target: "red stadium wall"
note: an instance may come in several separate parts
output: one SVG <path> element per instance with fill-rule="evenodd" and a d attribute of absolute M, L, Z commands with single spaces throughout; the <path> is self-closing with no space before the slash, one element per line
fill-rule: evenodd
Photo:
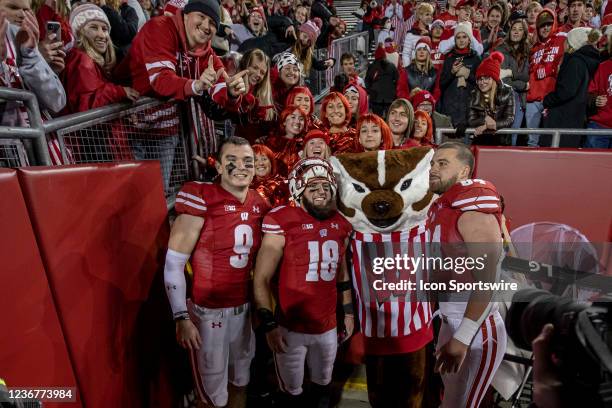
<path fill-rule="evenodd" d="M 15 170 L 0 169 L 0 240 L 0 249 L 2 253 L 2 267 L 0 271 L 0 320 L 2 326 L 0 330 L 0 378 L 4 379 L 9 387 L 76 387 L 75 375 L 70 360 L 60 324 L 26 206 Z M 44 407 L 82 407 L 81 402 L 75 403 L 46 403 Z"/>
<path fill-rule="evenodd" d="M 78 403 L 60 406 L 110 407 L 168 407 L 172 405 L 172 385 L 177 382 L 175 356 L 174 326 L 163 288 L 163 262 L 168 236 L 167 213 L 158 162 L 127 162 L 126 163 L 53 167 L 34 167 L 3 171 L 0 175 L 2 248 L 8 261 L 1 270 L 0 301 L 3 329 L 0 333 L 0 377 L 5 378 L 9 386 L 57 386 L 77 388 Z"/>

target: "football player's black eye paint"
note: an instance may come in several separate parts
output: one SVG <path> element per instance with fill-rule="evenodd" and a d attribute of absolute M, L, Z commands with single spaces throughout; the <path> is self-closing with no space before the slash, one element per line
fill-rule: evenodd
<path fill-rule="evenodd" d="M 236 169 L 237 168 L 235 164 L 232 161 L 225 166 L 225 169 L 228 175 L 232 175 L 232 174 Z"/>
<path fill-rule="evenodd" d="M 403 182 L 400 189 L 402 191 L 404 191 L 410 187 L 412 180 L 413 179 L 408 179 Z"/>
<path fill-rule="evenodd" d="M 357 192 L 362 193 L 366 192 L 365 191 L 362 187 L 357 184 L 353 183 L 353 186 Z"/>

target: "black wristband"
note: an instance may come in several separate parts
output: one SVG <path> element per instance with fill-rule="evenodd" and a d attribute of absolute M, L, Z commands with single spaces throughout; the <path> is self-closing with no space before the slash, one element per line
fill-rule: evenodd
<path fill-rule="evenodd" d="M 261 323 L 261 326 L 264 332 L 266 333 L 278 327 L 278 325 L 275 319 L 272 311 L 266 308 L 259 308 L 257 311 L 257 315 Z"/>
<path fill-rule="evenodd" d="M 351 290 L 352 287 L 350 279 L 349 281 L 337 282 L 337 290 L 341 292 L 348 291 L 346 290 Z"/>
<path fill-rule="evenodd" d="M 347 304 L 343 304 L 343 310 L 345 314 L 346 315 L 350 314 L 351 315 L 355 314 L 354 313 L 353 303 L 349 303 Z"/>
<path fill-rule="evenodd" d="M 190 317 L 188 312 L 186 311 L 183 311 L 175 313 L 173 317 L 174 321 L 186 320 L 190 320 Z"/>

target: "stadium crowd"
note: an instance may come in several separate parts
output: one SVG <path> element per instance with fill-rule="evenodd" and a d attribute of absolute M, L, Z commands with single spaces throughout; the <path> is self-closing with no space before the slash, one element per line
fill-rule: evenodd
<path fill-rule="evenodd" d="M 504 128 L 610 128 L 612 124 L 612 67 L 609 38 L 612 33 L 612 4 L 608 1 L 563 0 L 558 2 L 468 0 L 363 2 L 354 14 L 360 18 L 357 30 L 368 31 L 376 50 L 363 79 L 356 72 L 357 57 L 349 53 L 319 61 L 314 55 L 317 48 L 330 48 L 333 41 L 346 35 L 347 24 L 336 15 L 333 0 L 285 0 L 273 1 L 225 0 L 159 1 L 144 0 L 76 2 L 57 0 L 0 0 L 0 30 L 4 35 L 2 54 L 2 86 L 33 91 L 46 118 L 84 111 L 120 101 L 134 101 L 142 95 L 182 101 L 195 96 L 199 103 L 191 106 L 211 120 L 229 120 L 235 125 L 235 134 L 266 145 L 278 163 L 279 174 L 283 174 L 311 143 L 325 146 L 324 155 L 350 151 L 397 148 L 433 143 L 434 127 L 455 127 L 460 138 L 466 128 L 475 128 L 474 144 L 550 146 L 550 135 L 497 135 L 496 130 Z M 313 70 L 326 71 L 339 63 L 341 68 L 317 115 L 308 83 Z M 602 136 L 562 136 L 561 147 L 611 147 L 612 139 Z M 3 102 L 2 125 L 27 125 L 27 113 L 19 102 Z M 177 114 L 176 108 L 161 110 L 154 116 L 155 126 L 176 134 Z M 134 157 L 143 156 L 134 148 Z"/>

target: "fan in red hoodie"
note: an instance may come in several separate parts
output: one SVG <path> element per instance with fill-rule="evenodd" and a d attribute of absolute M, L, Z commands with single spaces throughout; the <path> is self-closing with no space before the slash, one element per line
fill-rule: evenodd
<path fill-rule="evenodd" d="M 556 15 L 551 9 L 543 9 L 536 19 L 536 42 L 531 50 L 529 72 L 529 87 L 527 97 L 526 118 L 527 128 L 539 128 L 543 109 L 542 101 L 546 95 L 555 89 L 557 73 L 563 57 L 564 51 L 565 35 L 561 34 L 556 34 Z M 528 145 L 534 147 L 538 145 L 538 135 L 530 135 Z"/>
<path fill-rule="evenodd" d="M 568 0 L 568 6 L 569 11 L 567 23 L 559 28 L 559 32 L 569 33 L 573 28 L 582 27 L 588 27 L 590 26 L 585 22 L 581 20 L 585 12 L 586 4 L 585 0 Z"/>
<path fill-rule="evenodd" d="M 607 60 L 601 63 L 597 69 L 588 89 L 590 96 L 594 97 L 595 103 L 596 113 L 589 117 L 587 128 L 596 129 L 612 129 L 612 42 L 608 42 L 608 53 L 611 57 Z M 604 136 L 587 136 L 585 147 L 602 148 L 612 148 L 612 138 Z"/>

